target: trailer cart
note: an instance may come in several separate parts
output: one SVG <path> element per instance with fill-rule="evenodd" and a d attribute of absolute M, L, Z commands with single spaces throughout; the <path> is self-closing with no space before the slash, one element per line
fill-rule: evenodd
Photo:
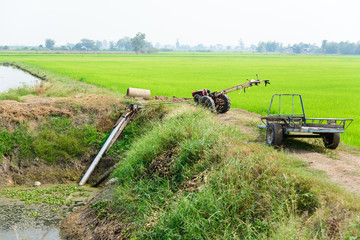
<path fill-rule="evenodd" d="M 273 94 L 268 112 L 267 117 L 261 117 L 261 121 L 265 124 L 257 127 L 266 129 L 266 141 L 268 145 L 275 146 L 281 145 L 284 138 L 322 138 L 326 148 L 332 149 L 336 149 L 340 142 L 340 133 L 344 133 L 346 128 L 350 125 L 353 119 L 323 118 L 306 118 L 302 98 L 300 94 Z M 288 105 L 286 110 L 282 109 L 282 98 L 288 99 L 291 98 L 292 105 L 285 101 Z M 278 109 L 274 110 L 274 105 L 278 105 Z M 278 102 L 273 100 L 278 98 Z M 299 104 L 295 105 L 295 100 Z M 291 110 L 291 114 L 287 113 Z"/>

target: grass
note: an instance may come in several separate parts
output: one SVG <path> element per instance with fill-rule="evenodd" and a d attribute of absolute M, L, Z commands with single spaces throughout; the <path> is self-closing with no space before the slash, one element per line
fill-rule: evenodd
<path fill-rule="evenodd" d="M 113 174 L 119 180 L 112 187 L 109 195 L 93 204 L 92 208 L 97 214 L 100 221 L 115 220 L 120 226 L 123 238 L 146 239 L 279 239 L 282 235 L 282 239 L 326 239 L 334 237 L 360 237 L 358 215 L 360 207 L 356 196 L 347 193 L 328 182 L 323 174 L 306 168 L 306 164 L 272 148 L 257 144 L 245 144 L 246 139 L 235 127 L 220 125 L 212 115 L 202 110 L 190 110 L 184 108 L 170 114 L 161 121 L 153 124 L 152 129 L 134 142 Z M 339 230 L 332 230 L 333 224 L 339 224 Z"/>
<path fill-rule="evenodd" d="M 120 155 L 119 164 L 113 174 L 118 180 L 110 189 L 110 193 L 90 206 L 97 215 L 94 226 L 116 222 L 122 238 L 147 239 L 312 239 L 356 239 L 360 237 L 359 198 L 330 183 L 323 172 L 308 169 L 305 163 L 267 146 L 248 142 L 247 137 L 234 127 L 222 125 L 211 113 L 185 105 L 167 114 L 162 108 L 150 110 L 128 127 L 125 140 L 114 145 L 109 154 Z M 255 90 L 239 96 L 231 95 L 234 105 L 261 113 L 265 111 L 272 92 L 278 89 L 296 90 L 308 96 L 318 104 L 308 107 L 317 114 L 334 113 L 329 106 L 334 107 L 334 101 L 329 105 L 324 100 L 333 89 L 341 89 L 333 78 L 324 88 L 306 78 L 302 80 L 302 75 L 310 77 L 314 74 L 324 83 L 317 74 L 323 71 L 314 69 L 313 64 L 329 74 L 337 66 L 339 73 L 344 73 L 346 69 L 353 68 L 352 74 L 357 71 L 358 57 L 328 56 L 258 56 L 200 54 L 194 55 L 171 55 L 143 56 L 131 55 L 119 56 L 95 55 L 2 55 L 9 61 L 15 60 L 25 62 L 32 68 L 45 68 L 52 72 L 49 76 L 59 74 L 66 76 L 57 82 L 66 82 L 75 87 L 45 91 L 39 94 L 45 96 L 64 96 L 77 94 L 82 91 L 87 94 L 93 90 L 92 86 L 72 81 L 71 77 L 118 91 L 125 91 L 130 79 L 134 87 L 149 86 L 154 94 L 185 96 L 195 88 L 209 87 L 219 89 L 235 84 L 240 77 L 235 67 L 240 66 L 247 69 L 244 74 L 249 74 L 259 68 L 268 76 L 275 79 L 270 87 Z M 27 148 L 30 154 L 40 155 L 50 163 L 62 161 L 66 163 L 76 159 L 93 146 L 105 141 L 106 135 L 95 130 L 94 126 L 78 125 L 63 117 L 48 117 L 35 134 L 22 129 L 19 136 L 7 130 L 1 131 L 0 140 L 12 143 L 1 150 L 3 155 L 25 152 L 18 150 L 23 139 L 29 139 Z M 353 93 L 358 87 L 358 77 L 351 74 L 353 87 L 336 93 L 342 105 L 341 113 L 346 114 L 348 110 L 341 97 L 349 95 L 356 100 L 358 96 Z M 291 73 L 297 76 L 294 81 L 283 81 Z M 322 100 L 327 111 L 316 112 Z M 302 71 L 295 71 L 294 66 L 302 66 Z M 347 137 L 351 144 L 356 145 L 356 141 Z M 13 193 L 17 196 L 29 196 L 22 193 Z M 50 84 L 57 84 L 50 76 Z M 80 111 L 82 106 L 73 106 Z M 357 106 L 348 113 L 353 114 Z M 37 138 L 38 145 L 32 145 Z M 304 99 L 306 104 L 312 102 Z M 233 76 L 234 82 L 229 81 Z"/>
<path fill-rule="evenodd" d="M 29 130 L 29 128 L 26 124 L 22 124 L 13 131 L 5 130 L 0 130 L 0 156 L 11 156 L 12 160 L 17 160 L 23 163 L 27 161 L 32 161 L 35 157 L 48 164 L 57 164 L 66 163 L 81 157 L 86 152 L 90 151 L 91 148 L 100 146 L 101 141 L 104 137 L 104 134 L 98 131 L 95 126 L 86 124 L 79 126 L 75 126 L 71 120 L 65 117 L 48 117 L 38 129 Z"/>
<path fill-rule="evenodd" d="M 38 129 L 37 133 L 34 137 L 32 145 L 35 155 L 39 158 L 44 160 L 49 163 L 57 162 L 57 163 L 61 162 L 65 163 L 76 159 L 83 155 L 90 148 L 95 146 L 99 147 L 104 135 L 93 126 L 89 125 L 75 126 L 71 120 L 63 117 L 51 117 Z"/>
<path fill-rule="evenodd" d="M 160 95 L 184 97 L 190 97 L 193 90 L 208 88 L 214 91 L 223 89 L 246 81 L 247 78 L 252 79 L 257 73 L 262 78 L 271 80 L 271 86 L 264 88 L 263 86 L 249 89 L 246 94 L 230 93 L 232 106 L 263 114 L 267 112 L 272 93 L 298 93 L 303 95 L 306 114 L 310 117 L 326 117 L 355 118 L 355 121 L 342 137 L 345 143 L 360 147 L 360 131 L 359 104 L 350 104 L 356 102 L 360 102 L 360 67 L 360 57 L 356 56 L 256 55 L 224 54 L 179 54 L 149 55 L 134 55 L 130 54 L 122 55 L 96 54 L 0 54 L 0 61 L 16 61 L 35 66 L 34 70 L 52 72 L 70 78 L 120 92 L 124 94 L 128 87 L 134 87 L 150 89 L 153 95 Z M 74 90 L 63 89 L 61 94 L 67 94 Z M 81 85 L 77 85 L 76 90 L 81 89 Z"/>

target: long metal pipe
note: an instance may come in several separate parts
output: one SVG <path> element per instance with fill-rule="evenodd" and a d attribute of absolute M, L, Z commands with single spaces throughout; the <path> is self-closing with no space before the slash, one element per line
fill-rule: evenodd
<path fill-rule="evenodd" d="M 126 119 L 126 115 L 113 130 L 103 146 L 99 152 L 96 157 L 93 161 L 89 168 L 79 183 L 80 186 L 84 185 L 88 179 L 90 175 L 93 171 L 96 166 L 107 149 L 108 145 L 112 142 L 112 140 L 122 125 L 125 121 Z"/>

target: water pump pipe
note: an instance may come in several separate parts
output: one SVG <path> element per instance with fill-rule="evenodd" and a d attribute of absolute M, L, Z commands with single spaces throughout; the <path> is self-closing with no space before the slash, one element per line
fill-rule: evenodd
<path fill-rule="evenodd" d="M 120 135 L 119 130 L 122 130 L 126 127 L 121 128 L 126 121 L 127 119 L 128 121 L 139 108 L 140 110 L 140 106 L 136 105 L 131 105 L 130 108 L 125 111 L 120 118 L 121 119 L 114 129 L 113 130 L 103 146 L 95 158 L 85 174 L 79 183 L 80 186 L 84 185 L 95 168 L 99 162 L 104 153 L 108 150 L 115 141 L 115 138 L 119 136 Z"/>

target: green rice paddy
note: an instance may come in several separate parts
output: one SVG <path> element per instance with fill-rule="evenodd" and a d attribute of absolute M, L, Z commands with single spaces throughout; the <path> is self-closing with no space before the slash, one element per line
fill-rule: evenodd
<path fill-rule="evenodd" d="M 49 71 L 81 81 L 124 93 L 128 87 L 151 89 L 152 96 L 158 95 L 184 97 L 191 97 L 191 91 L 207 88 L 213 91 L 220 90 L 245 82 L 249 79 L 256 78 L 257 73 L 261 79 L 270 79 L 271 85 L 265 88 L 264 85 L 248 89 L 244 92 L 236 92 L 229 94 L 232 103 L 232 107 L 239 108 L 266 115 L 272 94 L 277 93 L 295 93 L 302 94 L 307 117 L 340 118 L 354 118 L 355 120 L 342 136 L 342 140 L 348 144 L 360 147 L 360 56 L 319 56 L 297 55 L 252 55 L 207 53 L 203 54 L 187 54 L 175 53 L 173 54 L 141 55 L 123 54 L 0 54 L 0 62 L 9 61 L 16 61 L 36 66 Z"/>

